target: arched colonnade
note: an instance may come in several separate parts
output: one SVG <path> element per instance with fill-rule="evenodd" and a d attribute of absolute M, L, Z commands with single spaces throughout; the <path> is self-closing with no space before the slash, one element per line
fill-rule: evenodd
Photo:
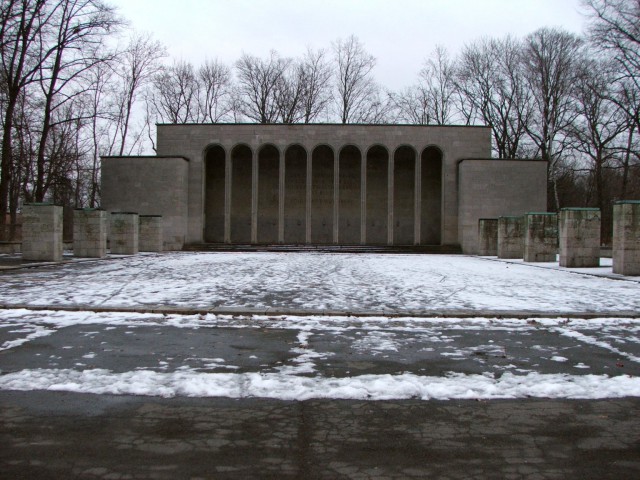
<path fill-rule="evenodd" d="M 272 144 L 265 144 L 254 150 L 246 144 L 238 144 L 228 151 L 220 144 L 208 146 L 205 154 L 204 242 L 226 243 L 293 244 L 436 245 L 441 244 L 442 216 L 442 153 L 438 147 L 428 146 L 418 153 L 412 146 L 401 146 L 391 152 L 383 145 L 372 145 L 363 153 L 357 146 L 348 144 L 336 151 L 328 145 L 318 145 L 309 151 L 300 144 L 290 145 L 282 151 Z"/>

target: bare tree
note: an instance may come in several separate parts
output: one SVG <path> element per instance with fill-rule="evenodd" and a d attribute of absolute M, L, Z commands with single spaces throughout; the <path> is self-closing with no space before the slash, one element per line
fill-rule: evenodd
<path fill-rule="evenodd" d="M 251 120 L 260 123 L 275 123 L 278 119 L 279 113 L 277 94 L 282 85 L 282 79 L 291 61 L 280 57 L 275 51 L 271 51 L 268 60 L 245 54 L 236 62 L 237 85 L 236 98 L 240 112 Z"/>
<path fill-rule="evenodd" d="M 316 121 L 323 114 L 327 113 L 327 109 L 331 99 L 331 87 L 330 83 L 332 74 L 331 66 L 326 57 L 326 53 L 323 49 L 314 51 L 308 48 L 300 63 L 303 87 L 302 106 L 302 122 L 309 123 Z"/>
<path fill-rule="evenodd" d="M 623 111 L 611 99 L 615 86 L 613 80 L 616 76 L 608 62 L 590 58 L 579 66 L 572 91 L 574 100 L 571 107 L 576 111 L 574 121 L 568 126 L 567 133 L 572 148 L 587 162 L 586 166 L 592 179 L 595 192 L 595 204 L 608 218 L 611 208 L 610 199 L 606 192 L 605 177 L 605 169 L 614 167 L 615 160 L 620 151 L 620 138 L 628 126 Z M 609 222 L 602 222 L 602 239 L 607 240 L 610 236 Z"/>
<path fill-rule="evenodd" d="M 533 101 L 533 113 L 529 121 L 524 123 L 527 133 L 535 145 L 542 159 L 548 162 L 551 191 L 549 207 L 552 211 L 560 208 L 557 186 L 557 174 L 563 148 L 562 134 L 572 122 L 575 114 L 572 104 L 571 90 L 576 76 L 576 67 L 581 61 L 582 40 L 573 34 L 558 29 L 542 28 L 526 37 L 523 55 L 523 63 Z"/>
<path fill-rule="evenodd" d="M 55 158 L 47 156 L 47 144 L 52 128 L 61 123 L 75 120 L 65 115 L 59 115 L 54 120 L 54 112 L 59 109 L 63 109 L 85 90 L 79 81 L 83 74 L 98 64 L 112 58 L 112 54 L 103 46 L 106 35 L 120 24 L 112 8 L 98 0 L 61 0 L 57 4 L 49 23 L 50 33 L 44 55 L 48 60 L 40 64 L 38 80 L 43 97 L 43 116 L 37 156 L 37 171 L 35 185 L 35 201 L 43 201 L 50 183 L 46 174 L 47 169 L 51 170 L 57 168 L 49 162 Z"/>
<path fill-rule="evenodd" d="M 366 51 L 358 39 L 353 35 L 344 40 L 340 39 L 333 43 L 334 56 L 336 67 L 336 76 L 335 83 L 336 87 L 335 103 L 340 122 L 344 124 L 348 123 L 359 122 L 366 118 L 370 109 L 377 99 L 379 90 L 371 74 L 377 60 Z"/>
<path fill-rule="evenodd" d="M 204 64 L 197 70 L 198 92 L 198 122 L 205 122 L 218 123 L 229 114 L 232 108 L 232 104 L 230 100 L 230 94 L 231 76 L 230 69 L 225 65 L 217 60 L 206 60 Z"/>
<path fill-rule="evenodd" d="M 131 117 L 140 92 L 160 69 L 159 60 L 166 55 L 166 49 L 157 41 L 153 40 L 150 34 L 143 34 L 135 33 L 130 37 L 128 46 L 120 57 L 116 67 L 121 83 L 121 88 L 115 94 L 117 109 L 115 121 L 120 143 L 118 154 L 122 156 L 125 152 L 130 126 Z"/>
<path fill-rule="evenodd" d="M 457 87 L 461 93 L 465 103 L 472 104 L 467 110 L 477 113 L 481 121 L 491 128 L 494 148 L 498 158 L 514 158 L 521 153 L 523 140 L 526 134 L 526 123 L 530 117 L 530 92 L 526 85 L 521 64 L 521 44 L 510 36 L 500 40 L 486 39 L 465 46 L 460 58 L 456 77 Z"/>
<path fill-rule="evenodd" d="M 189 62 L 180 61 L 162 69 L 160 73 L 156 74 L 153 80 L 154 89 L 151 95 L 151 102 L 160 121 L 171 123 L 187 123 L 197 121 L 198 109 L 198 84 L 195 70 Z"/>
<path fill-rule="evenodd" d="M 2 82 L 4 100 L 3 105 L 2 144 L 0 172 L 0 238 L 4 237 L 4 229 L 9 199 L 9 191 L 12 173 L 15 169 L 13 163 L 13 142 L 14 119 L 20 97 L 24 95 L 26 87 L 35 80 L 35 75 L 44 59 L 40 47 L 42 41 L 43 29 L 53 13 L 48 9 L 46 0 L 5 0 L 0 5 L 0 58 L 1 62 L 0 78 Z"/>

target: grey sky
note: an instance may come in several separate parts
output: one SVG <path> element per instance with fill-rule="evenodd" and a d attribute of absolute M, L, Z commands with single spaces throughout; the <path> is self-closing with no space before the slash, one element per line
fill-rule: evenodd
<path fill-rule="evenodd" d="M 167 47 L 171 58 L 188 60 L 196 64 L 207 58 L 217 58 L 230 65 L 244 52 L 265 57 L 272 48 L 284 56 L 300 56 L 308 45 L 314 49 L 329 48 L 333 40 L 355 34 L 378 60 L 374 75 L 381 84 L 392 89 L 398 89 L 414 83 L 423 62 L 437 44 L 442 44 L 452 53 L 456 53 L 465 43 L 484 36 L 499 37 L 509 34 L 523 36 L 543 26 L 561 27 L 572 32 L 581 33 L 585 23 L 578 0 L 110 0 L 136 30 L 150 32 Z"/>

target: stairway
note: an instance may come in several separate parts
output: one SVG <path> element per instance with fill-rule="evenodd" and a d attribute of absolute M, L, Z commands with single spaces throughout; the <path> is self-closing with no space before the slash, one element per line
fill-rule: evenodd
<path fill-rule="evenodd" d="M 462 253 L 459 245 L 345 245 L 299 244 L 236 244 L 214 243 L 192 243 L 184 246 L 182 251 L 215 252 L 307 252 L 330 253 L 366 253 L 417 254 L 458 254 Z"/>

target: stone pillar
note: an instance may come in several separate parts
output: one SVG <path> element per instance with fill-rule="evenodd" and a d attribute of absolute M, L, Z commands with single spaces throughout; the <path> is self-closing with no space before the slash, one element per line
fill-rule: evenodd
<path fill-rule="evenodd" d="M 163 251 L 163 219 L 161 215 L 139 215 L 139 251 L 150 252 L 159 252 Z"/>
<path fill-rule="evenodd" d="M 524 223 L 525 230 L 524 241 L 524 253 L 523 257 L 525 262 L 555 262 L 556 258 L 558 237 L 557 224 L 557 214 L 553 213 L 526 213 Z"/>
<path fill-rule="evenodd" d="M 636 276 L 640 275 L 640 200 L 634 201 L 619 201 L 614 205 L 613 214 L 613 249 L 612 253 L 613 259 L 613 273 L 629 276 Z"/>
<path fill-rule="evenodd" d="M 49 261 L 60 262 L 63 257 L 63 207 L 44 203 L 24 204 L 22 211 L 22 259 L 32 261 Z"/>
<path fill-rule="evenodd" d="M 584 267 L 599 267 L 601 214 L 598 208 L 563 208 L 560 213 L 559 222 L 559 243 L 560 259 L 559 263 L 561 267 L 577 268 Z"/>
<path fill-rule="evenodd" d="M 521 216 L 503 216 L 498 218 L 497 247 L 497 254 L 498 258 L 511 259 L 524 258 L 524 218 Z"/>
<path fill-rule="evenodd" d="M 498 219 L 488 218 L 480 218 L 478 224 L 478 234 L 479 242 L 478 255 L 483 256 L 497 256 L 498 234 Z"/>
<path fill-rule="evenodd" d="M 74 256 L 82 257 L 105 258 L 107 251 L 107 212 L 103 210 L 93 209 L 74 209 L 73 238 L 73 248 Z"/>
<path fill-rule="evenodd" d="M 139 217 L 137 213 L 127 212 L 112 212 L 110 224 L 110 250 L 112 254 L 133 255 L 137 254 L 139 250 Z"/>

